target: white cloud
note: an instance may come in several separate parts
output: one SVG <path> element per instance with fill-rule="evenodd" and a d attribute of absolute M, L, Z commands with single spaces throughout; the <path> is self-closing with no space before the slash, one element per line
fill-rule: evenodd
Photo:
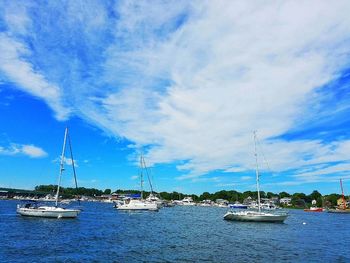
<path fill-rule="evenodd" d="M 247 181 L 252 180 L 252 177 L 250 176 L 244 176 L 240 177 L 240 180 L 243 181 Z"/>
<path fill-rule="evenodd" d="M 233 187 L 238 185 L 240 184 L 234 183 L 220 183 L 215 186 L 220 187 Z"/>
<path fill-rule="evenodd" d="M 201 178 L 195 177 L 197 178 L 194 178 L 190 181 L 195 182 L 220 182 L 221 180 L 221 178 L 219 177 L 199 177 Z M 181 177 L 180 178 L 181 180 Z"/>
<path fill-rule="evenodd" d="M 64 165 L 72 166 L 73 164 L 73 162 L 71 158 L 70 157 L 66 157 L 65 155 L 64 160 Z M 52 160 L 53 163 L 60 163 L 61 161 L 61 156 L 58 157 Z M 79 161 L 78 160 L 74 160 L 74 165 L 75 167 L 79 167 L 79 163 L 78 165 Z"/>
<path fill-rule="evenodd" d="M 131 180 L 136 180 L 140 177 L 139 176 L 135 175 L 133 176 L 131 176 Z"/>
<path fill-rule="evenodd" d="M 103 100 L 103 112 L 94 110 L 97 122 L 102 122 L 103 126 L 142 145 L 152 144 L 146 158 L 153 163 L 171 162 L 178 160 L 189 160 L 185 163 L 177 167 L 181 170 L 191 171 L 182 178 L 193 178 L 217 169 L 224 169 L 236 164 L 235 169 L 244 169 L 254 167 L 252 136 L 251 132 L 257 128 L 262 139 L 280 135 L 297 125 L 298 118 L 308 109 L 310 96 L 316 100 L 314 90 L 335 78 L 346 62 L 344 55 L 350 51 L 347 39 L 350 34 L 350 20 L 345 11 L 347 3 L 342 2 L 337 5 L 301 3 L 297 5 L 291 2 L 277 5 L 271 4 L 259 6 L 234 2 L 217 4 L 208 2 L 208 6 L 202 6 L 196 12 L 195 19 L 191 20 L 166 41 L 162 41 L 150 47 L 142 46 L 138 52 L 125 54 L 130 63 L 136 63 L 131 68 L 139 73 L 142 81 L 151 79 L 163 74 L 169 77 L 170 81 L 165 93 L 150 90 L 150 86 L 140 84 L 121 90 Z M 289 169 L 308 162 L 298 159 L 310 151 L 310 162 L 330 161 L 325 154 L 329 146 L 317 141 L 277 141 L 269 145 L 273 152 L 269 159 L 276 160 L 274 168 L 281 170 Z M 144 19 L 140 16 L 132 20 Z M 113 57 L 113 48 L 109 54 Z"/>
<path fill-rule="evenodd" d="M 0 57 L 0 71 L 4 72 L 9 80 L 15 82 L 19 88 L 39 98 L 44 99 L 55 112 L 57 119 L 65 119 L 69 114 L 70 110 L 62 105 L 62 100 L 60 88 L 53 84 L 49 83 L 41 73 L 34 69 L 32 65 L 23 58 L 30 55 L 30 50 L 23 44 L 11 38 L 4 33 L 0 33 L 0 53 L 2 54 Z"/>
<path fill-rule="evenodd" d="M 349 142 L 345 140 L 328 143 L 317 140 L 269 140 L 307 123 L 320 99 L 317 93 L 324 85 L 337 78 L 342 70 L 346 67 L 350 50 L 350 18 L 348 14 L 350 2 L 342 1 L 332 3 L 316 1 L 300 2 L 287 1 L 273 2 L 200 1 L 193 3 L 143 2 L 131 3 L 126 1 L 117 3 L 114 10 L 118 15 L 118 20 L 106 22 L 107 14 L 100 8 L 93 8 L 93 14 L 101 12 L 101 20 L 94 21 L 82 34 L 81 46 L 91 45 L 88 54 L 98 48 L 92 59 L 101 58 L 102 64 L 88 66 L 102 71 L 90 72 L 92 77 L 76 79 L 79 75 L 85 75 L 86 68 L 78 68 L 74 60 L 71 67 L 72 75 L 63 78 L 72 90 L 50 83 L 45 77 L 45 72 L 35 69 L 24 57 L 30 53 L 25 45 L 5 34 L 0 35 L 0 51 L 5 55 L 0 62 L 0 69 L 23 89 L 47 102 L 62 120 L 69 115 L 70 110 L 61 105 L 74 105 L 74 112 L 111 134 L 129 139 L 137 146 L 147 146 L 146 158 L 150 164 L 180 162 L 177 168 L 186 174 L 181 179 L 192 179 L 212 171 L 239 172 L 254 169 L 252 131 L 257 129 L 272 170 L 281 172 L 306 166 L 335 161 L 344 161 L 348 159 Z M 77 6 L 72 6 L 67 14 L 67 21 L 73 21 L 69 25 L 89 23 L 88 18 L 92 15 L 85 13 L 75 19 Z M 98 43 L 95 25 L 102 30 L 107 24 L 115 41 L 108 39 L 108 47 L 105 42 Z M 51 67 L 60 65 L 61 57 L 57 57 Z M 177 28 L 181 16 L 184 24 Z"/>
<path fill-rule="evenodd" d="M 6 147 L 0 146 L 0 155 L 11 155 L 9 156 L 18 155 L 24 155 L 28 156 L 32 158 L 39 158 L 46 157 L 47 155 L 47 153 L 41 148 L 33 145 L 17 144 L 11 143 L 9 147 Z"/>

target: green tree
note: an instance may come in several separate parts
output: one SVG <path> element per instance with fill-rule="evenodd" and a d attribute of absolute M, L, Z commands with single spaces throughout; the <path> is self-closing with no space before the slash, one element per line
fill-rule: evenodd
<path fill-rule="evenodd" d="M 322 205 L 322 195 L 316 190 L 315 190 L 309 195 L 309 199 L 310 199 L 312 203 L 312 200 L 316 200 L 317 203 L 316 203 L 318 207 L 321 207 Z"/>
<path fill-rule="evenodd" d="M 104 194 L 108 195 L 111 194 L 111 189 L 105 189 L 104 192 Z"/>
<path fill-rule="evenodd" d="M 278 195 L 280 199 L 283 198 L 292 196 L 288 193 L 283 191 L 284 192 L 280 192 Z"/>

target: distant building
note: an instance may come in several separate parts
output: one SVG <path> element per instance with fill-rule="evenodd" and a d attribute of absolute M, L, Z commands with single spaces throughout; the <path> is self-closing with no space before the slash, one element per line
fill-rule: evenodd
<path fill-rule="evenodd" d="M 214 201 L 218 204 L 228 204 L 229 203 L 228 200 L 222 199 L 217 199 Z"/>
<path fill-rule="evenodd" d="M 289 197 L 285 197 L 283 198 L 282 198 L 279 200 L 280 204 L 286 205 L 289 206 L 291 205 L 291 198 Z"/>
<path fill-rule="evenodd" d="M 276 196 L 272 197 L 271 196 L 270 200 L 272 203 L 277 204 L 278 204 L 279 200 L 280 199 Z"/>
<path fill-rule="evenodd" d="M 248 205 L 250 205 L 253 200 L 252 197 L 249 196 L 243 200 L 243 204 Z"/>
<path fill-rule="evenodd" d="M 2 199 L 7 198 L 8 198 L 8 191 L 0 191 L 0 198 L 4 198 Z"/>

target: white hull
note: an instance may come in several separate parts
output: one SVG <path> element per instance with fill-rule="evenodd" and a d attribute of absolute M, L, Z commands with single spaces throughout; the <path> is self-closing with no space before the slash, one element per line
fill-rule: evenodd
<path fill-rule="evenodd" d="M 130 202 L 129 203 L 125 202 L 124 204 L 121 204 L 116 207 L 118 211 L 119 210 L 131 210 L 133 211 L 138 210 L 142 211 L 140 210 L 158 211 L 159 208 L 158 207 L 156 203 L 150 203 L 144 202 L 137 200 L 130 200 Z"/>
<path fill-rule="evenodd" d="M 80 210 L 72 209 L 68 209 L 56 207 L 41 206 L 43 207 L 34 208 L 30 208 L 18 207 L 17 209 L 17 213 L 23 216 L 35 217 L 56 218 L 76 218 L 80 212 Z"/>
<path fill-rule="evenodd" d="M 276 222 L 283 223 L 285 219 L 286 219 L 288 215 L 286 214 L 277 214 L 261 212 L 247 211 L 243 212 L 228 212 L 224 215 L 224 219 L 227 220 L 237 221 L 258 222 Z"/>
<path fill-rule="evenodd" d="M 193 202 L 194 203 L 189 202 L 189 203 L 184 202 L 180 205 L 187 206 L 194 206 L 197 205 Z"/>

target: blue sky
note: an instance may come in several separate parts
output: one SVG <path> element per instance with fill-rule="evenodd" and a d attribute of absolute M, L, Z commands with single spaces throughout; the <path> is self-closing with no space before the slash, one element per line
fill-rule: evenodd
<path fill-rule="evenodd" d="M 151 169 L 155 188 L 159 191 L 181 191 L 187 193 L 215 192 L 222 189 L 255 190 L 253 130 L 258 130 L 262 190 L 268 191 L 310 192 L 316 188 L 323 193 L 339 192 L 339 178 L 343 178 L 346 191 L 350 174 L 350 56 L 350 2 L 341 0 L 331 4 L 324 1 L 309 1 L 305 3 L 289 1 L 277 2 L 199 1 L 51 1 L 47 3 L 2 0 L 0 4 L 0 163 L 0 186 L 32 189 L 35 185 L 55 183 L 58 175 L 58 163 L 65 127 L 69 126 L 76 160 L 79 185 L 87 187 L 120 189 L 139 188 L 137 158 L 142 150 Z M 63 180 L 64 186 L 72 186 L 72 178 L 68 171 Z"/>

